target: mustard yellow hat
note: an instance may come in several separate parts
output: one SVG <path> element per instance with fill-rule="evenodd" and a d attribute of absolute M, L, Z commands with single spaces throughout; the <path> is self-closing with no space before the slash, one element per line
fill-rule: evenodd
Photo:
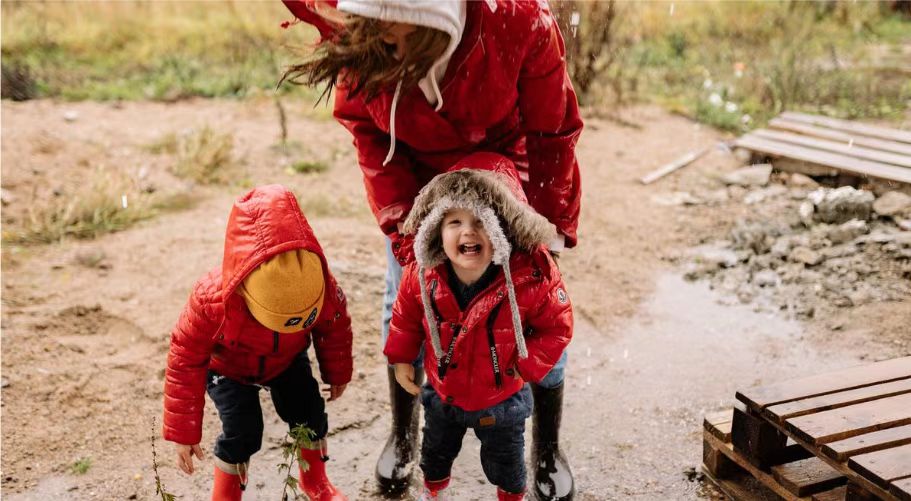
<path fill-rule="evenodd" d="M 303 249 L 298 249 L 276 255 L 263 263 L 248 275 L 239 287 L 239 292 L 244 298 L 248 308 L 256 320 L 269 329 L 282 333 L 292 333 L 310 327 L 318 317 L 323 303 L 325 286 L 321 261 L 318 255 Z"/>

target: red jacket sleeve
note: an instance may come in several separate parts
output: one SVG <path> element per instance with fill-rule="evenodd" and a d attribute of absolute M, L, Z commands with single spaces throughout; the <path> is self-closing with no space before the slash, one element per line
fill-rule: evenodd
<path fill-rule="evenodd" d="M 163 430 L 162 434 L 165 440 L 187 445 L 199 444 L 201 437 L 206 379 L 210 358 L 214 345 L 214 337 L 219 324 L 213 312 L 211 291 L 206 291 L 208 281 L 205 277 L 197 283 L 171 335 L 171 341 L 165 373 Z"/>
<path fill-rule="evenodd" d="M 418 267 L 414 262 L 404 268 L 402 280 L 392 312 L 389 333 L 384 349 L 384 353 L 390 364 L 401 363 L 411 363 L 417 358 L 421 346 L 425 339 L 424 320 L 424 312 L 420 296 L 419 286 Z"/>
<path fill-rule="evenodd" d="M 573 319 L 572 308 L 562 279 L 558 271 L 554 270 L 550 279 L 538 288 L 539 294 L 534 304 L 540 305 L 528 315 L 524 328 L 528 333 L 525 338 L 529 356 L 525 359 L 518 359 L 519 372 L 527 381 L 540 382 L 555 365 L 570 342 L 573 330 Z"/>
<path fill-rule="evenodd" d="M 388 164 L 384 166 L 383 162 L 388 152 L 390 144 L 390 135 L 377 127 L 367 109 L 361 94 L 349 100 L 345 88 L 337 87 L 334 110 L 334 117 L 352 133 L 360 167 L 363 173 L 368 200 L 371 208 L 382 231 L 387 235 L 396 230 L 396 225 L 406 217 L 420 188 L 410 160 L 406 154 L 407 145 L 398 142 L 395 154 Z"/>
<path fill-rule="evenodd" d="M 327 384 L 340 385 L 349 383 L 352 377 L 353 365 L 352 345 L 353 339 L 350 316 L 347 311 L 347 301 L 344 293 L 330 273 L 322 314 L 318 322 L 311 332 L 322 381 Z"/>
<path fill-rule="evenodd" d="M 566 244 L 570 247 L 576 244 L 581 195 L 579 168 L 575 154 L 575 147 L 583 126 L 575 93 L 566 70 L 564 43 L 557 24 L 547 7 L 543 6 L 532 27 L 533 42 L 525 57 L 518 84 L 520 114 L 526 136 L 529 167 L 529 180 L 527 192 L 530 204 L 556 226 L 560 233 L 566 236 Z"/>

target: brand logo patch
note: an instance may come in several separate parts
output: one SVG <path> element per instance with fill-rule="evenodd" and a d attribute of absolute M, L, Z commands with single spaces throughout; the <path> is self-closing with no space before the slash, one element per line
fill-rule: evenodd
<path fill-rule="evenodd" d="M 293 318 L 288 319 L 284 325 L 285 326 L 287 327 L 296 325 L 302 321 L 304 319 L 301 317 L 291 317 Z"/>
<path fill-rule="evenodd" d="M 318 312 L 318 308 L 314 308 L 309 316 L 302 326 L 302 329 L 305 329 L 311 325 L 315 320 Z"/>
<path fill-rule="evenodd" d="M 558 288 L 556 292 L 557 294 L 557 298 L 560 304 L 565 304 L 568 302 L 568 298 L 567 294 L 562 288 Z"/>

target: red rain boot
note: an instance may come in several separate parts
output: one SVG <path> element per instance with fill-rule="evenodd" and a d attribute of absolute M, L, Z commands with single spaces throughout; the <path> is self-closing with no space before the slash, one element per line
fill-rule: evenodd
<path fill-rule="evenodd" d="M 310 449 L 300 448 L 300 460 L 307 463 L 306 472 L 303 466 L 300 469 L 299 485 L 304 494 L 308 496 L 311 501 L 348 501 L 346 497 L 335 487 L 331 483 L 326 474 L 324 459 L 321 449 Z"/>
<path fill-rule="evenodd" d="M 216 466 L 214 473 L 214 478 L 211 501 L 240 501 L 242 498 L 243 487 L 242 489 L 240 475 L 228 473 Z"/>
<path fill-rule="evenodd" d="M 425 479 L 424 484 L 424 488 L 418 501 L 448 501 L 449 497 L 445 491 L 450 482 L 450 477 L 437 481 L 430 481 Z"/>
<path fill-rule="evenodd" d="M 497 491 L 497 497 L 498 501 L 521 501 L 525 499 L 525 493 L 510 493 L 498 488 Z"/>

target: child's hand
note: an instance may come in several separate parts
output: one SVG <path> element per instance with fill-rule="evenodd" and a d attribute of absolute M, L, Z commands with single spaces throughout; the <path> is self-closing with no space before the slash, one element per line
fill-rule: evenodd
<path fill-rule="evenodd" d="M 420 389 L 414 382 L 415 373 L 413 365 L 409 363 L 399 363 L 394 364 L 394 368 L 396 380 L 402 388 L 412 395 L 418 395 Z"/>
<path fill-rule="evenodd" d="M 342 385 L 330 385 L 322 391 L 329 394 L 328 402 L 330 402 L 335 400 L 341 397 L 347 387 L 347 383 Z"/>
<path fill-rule="evenodd" d="M 200 460 L 204 459 L 202 450 L 198 444 L 192 445 L 177 444 L 178 465 L 185 473 L 190 474 L 194 473 L 195 470 L 193 464 L 192 456 L 195 455 Z"/>

